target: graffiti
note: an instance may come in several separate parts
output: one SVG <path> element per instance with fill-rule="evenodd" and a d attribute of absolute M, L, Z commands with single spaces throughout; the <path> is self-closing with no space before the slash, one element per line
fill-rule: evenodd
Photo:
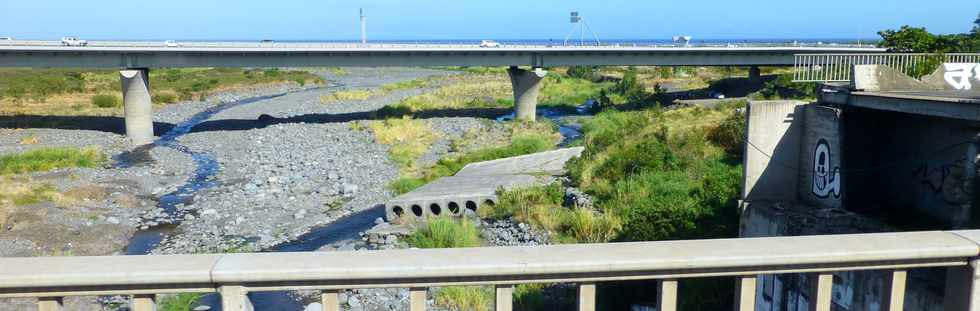
<path fill-rule="evenodd" d="M 971 90 L 972 86 L 970 80 L 971 76 L 975 76 L 980 81 L 980 64 L 974 63 L 944 63 L 943 65 L 945 70 L 944 77 L 945 81 L 956 90 Z"/>
<path fill-rule="evenodd" d="M 946 163 L 936 166 L 931 166 L 927 163 L 923 163 L 913 173 L 920 176 L 920 183 L 925 186 L 932 195 L 940 199 L 947 204 L 958 204 L 967 192 L 967 189 L 964 189 L 965 185 L 962 181 L 967 159 L 963 158 Z"/>
<path fill-rule="evenodd" d="M 829 143 L 824 139 L 819 139 L 814 151 L 813 162 L 813 170 L 812 193 L 819 198 L 829 198 L 832 194 L 835 199 L 840 197 L 840 172 L 839 165 L 831 168 L 832 162 Z"/>

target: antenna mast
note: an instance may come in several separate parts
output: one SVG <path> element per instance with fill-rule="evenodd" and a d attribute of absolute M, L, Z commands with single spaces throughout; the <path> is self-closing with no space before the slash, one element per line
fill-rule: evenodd
<path fill-rule="evenodd" d="M 361 36 L 361 44 L 366 46 L 367 42 L 366 33 L 366 17 L 364 13 L 363 8 L 361 8 L 360 11 Z"/>
<path fill-rule="evenodd" d="M 594 40 L 596 46 L 600 46 L 600 42 L 597 36 L 588 25 L 584 18 L 579 15 L 580 12 L 574 11 L 570 13 L 570 20 L 572 27 L 565 39 L 563 45 L 567 46 L 569 40 L 574 33 L 577 27 L 579 28 L 581 33 L 580 38 L 580 45 L 584 47 L 585 38 L 585 34 L 587 30 L 592 36 Z"/>

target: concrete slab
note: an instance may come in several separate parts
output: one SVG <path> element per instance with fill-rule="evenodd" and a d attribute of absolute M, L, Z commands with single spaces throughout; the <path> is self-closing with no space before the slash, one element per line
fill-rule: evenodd
<path fill-rule="evenodd" d="M 472 163 L 467 165 L 454 176 L 471 176 L 512 174 L 545 175 L 557 176 L 564 174 L 564 164 L 572 158 L 580 156 L 585 147 L 572 147 L 514 157 L 500 159 L 496 160 Z"/>
<path fill-rule="evenodd" d="M 855 90 L 872 92 L 883 91 L 894 91 L 898 90 L 902 91 L 923 90 L 943 90 L 942 86 L 924 82 L 913 78 L 891 67 L 883 65 L 855 65 L 852 69 L 852 81 L 851 88 Z"/>
<path fill-rule="evenodd" d="M 553 176 L 563 175 L 565 163 L 572 158 L 580 156 L 585 147 L 573 147 L 507 158 L 468 164 L 453 176 L 440 178 L 415 190 L 392 199 L 385 205 L 387 221 L 395 223 L 409 223 L 423 220 L 427 217 L 444 215 L 461 216 L 475 212 L 483 205 L 497 203 L 497 189 L 507 189 L 538 184 L 544 184 L 553 180 Z"/>
<path fill-rule="evenodd" d="M 482 204 L 495 204 L 497 200 L 496 191 L 501 188 L 508 189 L 516 187 L 533 185 L 538 183 L 538 178 L 530 175 L 478 175 L 476 176 L 453 176 L 440 178 L 420 188 L 392 199 L 386 205 L 386 217 L 389 221 L 402 223 L 415 221 L 430 216 L 448 215 L 455 216 L 463 215 L 468 210 L 475 212 Z"/>

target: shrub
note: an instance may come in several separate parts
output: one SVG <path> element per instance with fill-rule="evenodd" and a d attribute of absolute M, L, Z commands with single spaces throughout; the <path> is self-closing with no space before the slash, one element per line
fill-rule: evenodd
<path fill-rule="evenodd" d="M 106 160 L 104 155 L 98 150 L 94 148 L 41 148 L 22 153 L 0 156 L 0 175 L 4 175 L 45 171 L 61 168 L 80 167 L 95 167 L 103 164 Z"/>
<path fill-rule="evenodd" d="M 107 108 L 120 107 L 122 104 L 121 99 L 117 96 L 105 94 L 101 94 L 91 97 L 91 103 L 95 106 L 102 108 Z"/>
<path fill-rule="evenodd" d="M 158 104 L 168 104 L 177 102 L 177 95 L 173 93 L 167 92 L 163 92 L 155 94 L 152 97 L 152 102 Z"/>
<path fill-rule="evenodd" d="M 434 295 L 435 305 L 451 311 L 488 311 L 492 309 L 494 296 L 494 292 L 492 288 L 487 286 L 453 286 L 440 288 Z"/>
<path fill-rule="evenodd" d="M 406 237 L 406 242 L 413 247 L 424 248 L 448 248 L 475 247 L 480 245 L 479 232 L 472 222 L 466 219 L 457 220 L 449 217 L 435 217 L 429 219 L 419 228 L 411 234 Z"/>
<path fill-rule="evenodd" d="M 171 296 L 167 296 L 161 299 L 158 304 L 160 311 L 188 311 L 192 309 L 203 296 L 201 293 L 182 293 Z"/>
<path fill-rule="evenodd" d="M 499 202 L 493 206 L 482 207 L 479 211 L 481 218 L 504 219 L 510 218 L 516 221 L 530 224 L 537 228 L 556 233 L 559 242 L 580 243 L 578 242 L 595 243 L 606 242 L 616 237 L 622 226 L 620 218 L 614 214 L 601 213 L 581 207 L 565 208 L 561 206 L 564 195 L 562 186 L 558 183 L 553 183 L 548 185 L 517 188 L 506 191 L 499 191 L 498 196 Z"/>
<path fill-rule="evenodd" d="M 746 138 L 746 118 L 743 112 L 735 110 L 723 121 L 710 131 L 709 138 L 715 143 L 721 146 L 728 154 L 740 157 L 744 149 Z"/>

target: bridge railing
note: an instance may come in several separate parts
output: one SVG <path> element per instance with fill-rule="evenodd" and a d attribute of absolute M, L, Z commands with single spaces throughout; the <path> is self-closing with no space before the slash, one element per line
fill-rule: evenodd
<path fill-rule="evenodd" d="M 796 54 L 794 58 L 794 82 L 848 82 L 851 78 L 851 68 L 855 65 L 883 65 L 891 67 L 903 73 L 915 76 L 930 72 L 942 63 L 980 63 L 980 53 L 956 53 L 940 54 L 918 53 L 878 53 L 856 54 Z"/>
<path fill-rule="evenodd" d="M 62 297 L 77 295 L 132 295 L 131 308 L 136 311 L 154 310 L 156 295 L 187 292 L 220 293 L 223 310 L 242 310 L 249 305 L 247 292 L 294 290 L 320 290 L 324 310 L 339 310 L 339 290 L 362 288 L 409 288 L 411 311 L 425 310 L 427 288 L 460 285 L 490 285 L 496 288 L 496 310 L 512 310 L 512 297 L 516 283 L 574 283 L 577 287 L 578 310 L 595 310 L 597 282 L 629 280 L 657 280 L 658 311 L 676 310 L 679 279 L 699 277 L 731 277 L 736 283 L 737 310 L 754 310 L 758 276 L 765 274 L 804 273 L 811 277 L 810 310 L 827 311 L 831 308 L 835 271 L 880 270 L 887 272 L 882 292 L 882 310 L 902 310 L 908 269 L 928 267 L 947 267 L 946 310 L 977 310 L 980 299 L 980 284 L 978 274 L 980 230 L 726 239 L 540 246 L 536 247 L 491 247 L 448 249 L 412 249 L 346 252 L 273 253 L 75 257 L 0 258 L 0 298 L 37 297 L 39 310 L 58 310 L 64 307 Z"/>
<path fill-rule="evenodd" d="M 216 42 L 180 41 L 181 46 L 186 47 L 213 48 L 306 48 L 310 49 L 325 48 L 451 48 L 474 48 L 479 46 L 478 42 L 469 43 L 463 42 L 450 43 L 444 42 L 409 42 L 389 43 L 379 42 L 364 44 L 353 42 L 249 42 L 242 41 Z M 811 47 L 834 48 L 868 48 L 873 46 L 865 44 L 828 43 L 740 42 L 717 42 L 684 44 L 668 43 L 623 42 L 609 42 L 598 45 L 563 45 L 557 42 L 552 44 L 544 43 L 511 43 L 503 42 L 501 47 L 508 48 L 580 48 L 584 49 L 632 47 L 643 48 L 649 48 L 653 47 L 666 48 L 672 47 L 679 48 L 701 47 L 720 48 L 729 47 L 733 48 L 760 47 Z M 88 46 L 95 47 L 165 47 L 164 41 L 108 41 L 99 40 L 88 42 Z M 12 40 L 10 41 L 0 41 L 0 46 L 61 46 L 61 42 L 57 41 L 29 40 Z"/>

